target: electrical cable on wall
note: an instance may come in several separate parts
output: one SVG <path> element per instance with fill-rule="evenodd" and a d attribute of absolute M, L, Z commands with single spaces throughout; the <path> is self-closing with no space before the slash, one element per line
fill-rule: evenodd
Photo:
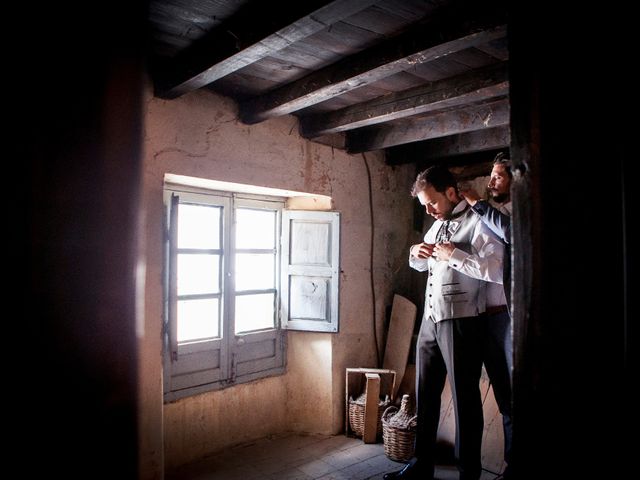
<path fill-rule="evenodd" d="M 372 297 L 373 317 L 373 333 L 376 356 L 377 368 L 380 368 L 381 363 L 378 343 L 376 321 L 377 314 L 376 313 L 376 299 L 374 282 L 373 265 L 374 239 L 374 222 L 371 175 L 369 167 L 365 154 L 361 153 L 363 158 L 367 173 L 368 181 L 369 207 L 370 207 L 370 223 L 371 227 L 370 232 L 370 281 Z"/>

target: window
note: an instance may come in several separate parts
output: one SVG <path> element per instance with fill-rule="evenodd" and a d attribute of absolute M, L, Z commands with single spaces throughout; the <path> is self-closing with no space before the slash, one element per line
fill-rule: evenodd
<path fill-rule="evenodd" d="M 285 344 L 284 329 L 333 332 L 338 331 L 338 276 L 339 215 L 335 212 L 285 211 L 286 199 L 229 192 L 210 192 L 166 186 L 167 223 L 165 301 L 165 368 L 164 381 L 165 399 L 169 401 L 186 396 L 285 372 Z"/>

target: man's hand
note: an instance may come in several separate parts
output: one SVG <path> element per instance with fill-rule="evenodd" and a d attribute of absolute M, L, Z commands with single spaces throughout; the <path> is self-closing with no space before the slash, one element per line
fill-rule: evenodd
<path fill-rule="evenodd" d="M 434 244 L 429 244 L 424 242 L 422 243 L 413 245 L 410 250 L 411 256 L 421 259 L 425 259 L 431 256 L 433 256 Z"/>
<path fill-rule="evenodd" d="M 455 248 L 454 244 L 450 242 L 443 243 L 435 244 L 432 255 L 439 261 L 446 261 L 448 262 Z"/>
<path fill-rule="evenodd" d="M 464 198 L 472 207 L 476 202 L 482 198 L 473 188 L 469 182 L 460 182 L 458 185 L 458 191 Z"/>

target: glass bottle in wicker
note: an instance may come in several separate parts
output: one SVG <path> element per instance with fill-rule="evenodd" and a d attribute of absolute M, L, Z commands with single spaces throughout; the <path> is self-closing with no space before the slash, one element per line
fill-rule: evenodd
<path fill-rule="evenodd" d="M 402 398 L 400 409 L 394 406 L 387 407 L 382 416 L 383 436 L 384 450 L 387 457 L 395 461 L 402 462 L 407 462 L 413 457 L 415 449 L 415 440 L 417 421 L 417 416 L 410 409 L 410 396 L 405 394 Z"/>

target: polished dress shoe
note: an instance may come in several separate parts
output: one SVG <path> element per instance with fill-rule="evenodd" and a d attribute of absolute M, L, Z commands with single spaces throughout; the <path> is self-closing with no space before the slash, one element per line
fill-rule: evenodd
<path fill-rule="evenodd" d="M 432 472 L 430 476 L 426 476 L 426 472 L 421 468 L 419 463 L 414 462 L 406 465 L 400 470 L 398 471 L 388 473 L 383 476 L 383 480 L 392 480 L 396 479 L 401 480 L 432 480 L 433 476 Z"/>
<path fill-rule="evenodd" d="M 459 479 L 460 480 L 479 480 L 481 475 L 480 473 L 476 474 L 460 474 Z"/>
<path fill-rule="evenodd" d="M 508 465 L 503 473 L 497 477 L 496 478 L 495 480 L 513 480 L 515 477 L 512 472 Z"/>

